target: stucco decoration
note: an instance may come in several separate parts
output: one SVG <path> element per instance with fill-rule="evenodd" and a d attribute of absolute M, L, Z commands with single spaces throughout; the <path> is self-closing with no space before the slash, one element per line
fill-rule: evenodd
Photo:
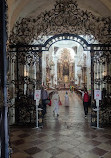
<path fill-rule="evenodd" d="M 13 29 L 12 30 L 10 38 L 10 43 L 13 44 L 21 43 L 24 44 L 31 44 L 35 41 L 33 40 L 37 40 L 39 44 L 44 44 L 47 39 L 45 38 L 44 40 L 44 36 L 52 37 L 51 36 L 62 33 L 71 33 L 77 35 L 89 35 L 88 44 L 93 43 L 97 41 L 102 44 L 107 44 L 111 43 L 111 17 L 99 17 L 95 16 L 90 12 L 79 9 L 78 6 L 77 2 L 72 0 L 57 0 L 52 10 L 43 12 L 39 16 L 35 17 L 20 18 L 16 23 Z"/>

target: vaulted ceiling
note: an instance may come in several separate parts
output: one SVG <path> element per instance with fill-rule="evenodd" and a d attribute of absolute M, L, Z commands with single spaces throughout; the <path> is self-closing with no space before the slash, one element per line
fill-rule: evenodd
<path fill-rule="evenodd" d="M 27 17 L 32 16 L 34 17 L 38 15 L 46 10 L 50 10 L 54 8 L 54 3 L 55 5 L 56 0 L 7 0 L 8 7 L 9 31 L 9 33 L 14 24 L 20 16 L 21 17 Z M 111 16 L 111 0 L 77 0 L 78 6 L 79 8 L 83 10 L 87 10 L 91 12 L 95 15 L 103 17 L 110 16 Z"/>

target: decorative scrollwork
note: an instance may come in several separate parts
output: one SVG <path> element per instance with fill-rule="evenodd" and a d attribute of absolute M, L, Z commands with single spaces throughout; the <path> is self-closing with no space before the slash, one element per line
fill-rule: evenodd
<path fill-rule="evenodd" d="M 53 9 L 49 11 L 46 11 L 35 18 L 31 17 L 25 18 L 20 18 L 16 23 L 12 31 L 10 38 L 10 43 L 12 44 L 23 43 L 27 44 L 32 43 L 36 40 L 40 43 L 44 44 L 46 41 L 44 40 L 44 36 L 51 36 L 57 34 L 68 32 L 68 33 L 72 33 L 76 35 L 92 35 L 91 38 L 91 42 L 93 37 L 93 42 L 98 41 L 99 43 L 106 44 L 110 44 L 111 42 L 111 17 L 98 17 L 94 16 L 91 12 L 80 10 L 76 1 L 70 0 L 57 0 Z"/>
<path fill-rule="evenodd" d="M 105 62 L 109 64 L 111 63 L 111 52 L 109 51 L 108 51 L 104 52 L 106 51 L 102 52 L 103 51 L 97 52 L 95 50 L 94 57 L 94 63 L 100 63 L 104 65 L 105 63 Z"/>

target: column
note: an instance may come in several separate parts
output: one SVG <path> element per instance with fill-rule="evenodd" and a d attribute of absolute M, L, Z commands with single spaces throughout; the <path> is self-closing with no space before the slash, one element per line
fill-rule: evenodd
<path fill-rule="evenodd" d="M 97 75 L 96 79 L 98 80 L 99 76 L 98 69 L 98 61 L 97 63 L 97 68 L 96 66 L 97 71 Z M 96 84 L 96 88 L 98 88 L 98 84 Z M 95 75 L 94 78 L 95 80 Z"/>
<path fill-rule="evenodd" d="M 91 56 L 91 104 L 94 98 L 94 52 L 92 48 L 90 52 Z"/>
<path fill-rule="evenodd" d="M 101 67 L 102 69 L 102 64 L 100 62 L 100 81 L 102 79 L 102 70 Z M 100 90 L 102 90 L 102 83 L 100 82 Z"/>
<path fill-rule="evenodd" d="M 14 55 L 14 61 L 12 63 L 12 80 L 16 79 L 15 78 L 15 74 L 14 72 L 15 68 L 15 63 L 14 62 L 16 58 Z M 11 85 L 13 86 L 13 99 L 15 96 L 15 84 Z"/>
<path fill-rule="evenodd" d="M 107 76 L 110 76 L 110 63 L 108 59 L 107 66 Z M 107 88 L 109 94 L 110 92 L 110 85 L 111 84 L 107 83 Z"/>
<path fill-rule="evenodd" d="M 101 63 L 101 76 L 102 82 L 101 87 L 102 89 L 100 90 L 102 90 L 104 86 L 103 81 L 103 63 Z"/>
<path fill-rule="evenodd" d="M 103 65 L 103 78 L 104 80 L 105 72 L 105 65 Z M 105 88 L 105 85 L 103 81 L 103 88 Z M 104 62 L 105 62 L 105 61 L 104 60 Z"/>
<path fill-rule="evenodd" d="M 37 86 L 37 89 L 40 89 L 42 85 L 42 47 L 40 47 L 39 50 L 39 82 Z"/>
<path fill-rule="evenodd" d="M 18 60 L 19 62 L 18 53 L 18 48 L 16 48 L 16 60 L 15 64 L 16 68 L 16 75 L 15 80 L 16 80 L 15 84 L 16 94 L 17 94 L 16 98 L 15 102 L 16 100 L 15 107 L 15 122 L 18 123 L 19 121 L 19 111 L 18 107 L 19 97 L 19 64 Z"/>
<path fill-rule="evenodd" d="M 95 61 L 94 66 L 94 70 L 95 78 L 97 78 L 97 63 Z M 96 89 L 96 84 L 94 82 L 94 89 Z"/>
<path fill-rule="evenodd" d="M 107 76 L 107 62 L 105 58 L 104 72 L 104 76 Z M 105 82 L 105 87 L 107 92 L 107 82 Z"/>
<path fill-rule="evenodd" d="M 1 112 L 0 113 L 1 113 L 0 118 L 0 129 L 1 149 L 1 153 L 0 157 L 4 158 L 8 158 L 9 156 L 9 148 L 8 150 L 9 145 L 8 126 L 8 116 L 7 118 L 8 113 L 7 98 L 7 64 L 6 47 L 7 35 L 6 30 L 7 32 L 6 25 L 6 2 L 5 0 L 1 0 L 0 3 L 0 27 L 1 25 L 0 34 L 0 83 L 1 99 L 1 103 L 2 107 L 0 107 Z"/>
<path fill-rule="evenodd" d="M 109 75 L 111 78 L 111 61 L 109 64 Z M 111 93 L 111 83 L 110 86 L 110 91 L 109 89 L 110 92 L 108 93 Z"/>

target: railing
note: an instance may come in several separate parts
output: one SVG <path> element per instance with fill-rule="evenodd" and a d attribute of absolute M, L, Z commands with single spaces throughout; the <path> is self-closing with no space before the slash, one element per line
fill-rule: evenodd
<path fill-rule="evenodd" d="M 19 125 L 26 125 L 35 126 L 36 124 L 36 107 L 35 102 L 32 97 L 26 96 L 22 96 L 17 99 L 19 100 L 15 99 L 15 103 L 11 106 L 9 107 L 9 111 L 10 111 L 14 110 L 14 114 L 11 115 L 11 111 L 9 115 L 10 119 L 14 119 L 12 118 L 10 117 L 15 117 L 14 120 L 15 118 L 15 122 L 13 123 L 10 124 L 12 125 L 14 124 Z M 43 113 L 40 109 L 38 112 L 38 118 L 39 118 L 38 120 L 39 126 L 43 126 Z M 42 104 L 39 104 L 39 108 L 42 108 Z"/>
<path fill-rule="evenodd" d="M 99 107 L 99 123 L 100 127 L 103 127 L 111 125 L 111 98 L 107 99 L 109 98 L 104 98 L 104 100 L 103 98 L 101 102 L 100 100 Z M 97 123 L 97 111 L 92 110 L 97 108 L 96 107 L 95 101 L 92 105 L 92 109 L 91 116 L 92 120 L 91 118 L 91 125 L 96 127 Z"/>

